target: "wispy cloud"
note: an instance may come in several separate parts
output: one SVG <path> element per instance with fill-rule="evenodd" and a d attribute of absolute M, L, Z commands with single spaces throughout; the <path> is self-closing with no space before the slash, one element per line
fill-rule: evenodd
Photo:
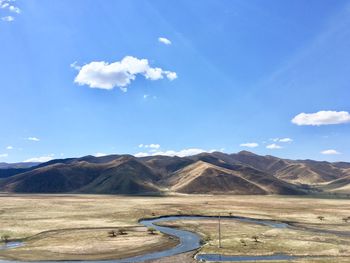
<path fill-rule="evenodd" d="M 11 150 L 15 148 L 14 147 L 10 145 L 6 147 L 7 150 Z"/>
<path fill-rule="evenodd" d="M 145 148 L 158 149 L 160 148 L 160 144 L 139 144 L 138 147 L 141 148 Z"/>
<path fill-rule="evenodd" d="M 166 45 L 171 45 L 172 43 L 170 40 L 164 37 L 160 37 L 159 36 L 158 41 Z"/>
<path fill-rule="evenodd" d="M 332 149 L 327 149 L 329 150 L 325 150 L 321 151 L 321 154 L 328 155 L 337 155 L 341 153 L 336 150 Z"/>
<path fill-rule="evenodd" d="M 6 153 L 2 153 L 4 154 L 0 154 L 0 158 L 4 158 L 8 157 L 8 154 Z"/>
<path fill-rule="evenodd" d="M 34 141 L 40 141 L 40 139 L 36 137 L 28 137 L 27 140 Z"/>
<path fill-rule="evenodd" d="M 318 111 L 320 112 L 312 113 L 301 113 L 297 115 L 292 119 L 292 123 L 293 123 L 300 126 L 305 125 L 317 126 L 324 125 L 341 124 L 350 122 L 350 116 L 349 112 L 345 111 Z"/>
<path fill-rule="evenodd" d="M 268 149 L 280 149 L 283 147 L 277 144 L 273 143 L 274 144 L 270 144 L 265 147 Z"/>
<path fill-rule="evenodd" d="M 275 138 L 271 139 L 272 141 L 277 142 L 289 143 L 293 141 L 293 139 L 287 137 L 285 138 Z"/>
<path fill-rule="evenodd" d="M 137 75 L 141 75 L 150 80 L 157 80 L 162 79 L 165 77 L 169 80 L 173 80 L 177 78 L 176 72 L 165 70 L 158 67 L 150 67 L 148 59 L 140 59 L 130 56 L 126 56 L 120 61 L 109 63 L 102 61 L 94 61 L 79 67 L 76 63 L 72 63 L 71 66 L 79 70 L 78 74 L 75 78 L 74 82 L 80 85 L 86 85 L 92 88 L 104 89 L 109 90 L 118 87 L 125 92 L 127 91 L 127 87 L 134 79 L 135 81 Z"/>
<path fill-rule="evenodd" d="M 150 94 L 144 94 L 143 97 L 143 99 L 147 100 L 150 99 L 157 99 L 157 96 L 153 96 L 155 95 L 151 96 Z"/>
<path fill-rule="evenodd" d="M 1 20 L 6 22 L 10 22 L 14 21 L 14 17 L 12 16 L 5 16 L 1 18 Z"/>
<path fill-rule="evenodd" d="M 259 146 L 259 144 L 254 142 L 249 142 L 251 143 L 243 143 L 239 145 L 242 147 L 254 148 Z"/>

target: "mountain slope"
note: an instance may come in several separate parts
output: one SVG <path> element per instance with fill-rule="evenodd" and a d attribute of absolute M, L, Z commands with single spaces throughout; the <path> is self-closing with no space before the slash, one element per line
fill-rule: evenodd
<path fill-rule="evenodd" d="M 277 158 L 273 156 L 261 156 L 246 151 L 242 151 L 237 154 L 232 154 L 230 155 L 233 160 L 238 161 L 244 164 L 272 175 L 287 182 L 298 184 L 314 185 L 338 179 L 348 175 L 347 169 L 341 167 L 347 167 L 347 163 L 336 163 L 322 162 L 310 160 L 296 160 L 298 161 Z"/>
<path fill-rule="evenodd" d="M 302 191 L 293 186 L 278 179 L 251 168 L 242 166 L 237 168 L 236 170 L 232 170 L 221 167 L 202 161 L 197 161 L 196 163 L 189 165 L 173 174 L 168 180 L 168 183 L 173 191 L 187 193 L 220 193 L 243 194 L 300 194 Z"/>
<path fill-rule="evenodd" d="M 349 181 L 350 171 L 350 163 L 341 162 L 333 163 L 308 160 L 291 160 L 283 159 L 272 156 L 262 156 L 245 151 L 234 154 L 228 154 L 219 152 L 205 153 L 187 157 L 151 156 L 138 158 L 130 155 L 110 155 L 101 157 L 87 156 L 79 158 L 58 159 L 27 168 L 20 168 L 0 169 L 0 191 L 27 193 L 84 193 L 107 194 L 158 194 L 168 192 L 222 194 L 302 194 L 322 191 L 329 192 L 350 193 Z"/>

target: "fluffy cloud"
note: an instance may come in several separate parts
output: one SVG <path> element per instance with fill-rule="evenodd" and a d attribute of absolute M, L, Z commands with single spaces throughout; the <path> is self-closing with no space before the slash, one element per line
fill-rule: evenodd
<path fill-rule="evenodd" d="M 279 145 L 272 143 L 274 144 L 270 144 L 265 147 L 268 149 L 279 149 L 283 148 Z"/>
<path fill-rule="evenodd" d="M 36 157 L 30 158 L 22 162 L 47 162 L 51 160 L 52 160 L 54 155 L 52 154 L 47 156 Z"/>
<path fill-rule="evenodd" d="M 11 150 L 15 148 L 14 147 L 10 145 L 6 147 L 7 150 Z"/>
<path fill-rule="evenodd" d="M 184 149 L 179 151 L 169 150 L 165 151 L 149 152 L 140 152 L 134 155 L 137 157 L 154 156 L 158 155 L 173 156 L 177 156 L 182 157 L 194 155 L 205 152 L 213 152 L 217 150 L 211 150 L 209 151 L 198 148 L 190 148 L 188 149 Z"/>
<path fill-rule="evenodd" d="M 320 112 L 312 113 L 301 113 L 297 115 L 292 119 L 292 123 L 296 124 L 297 125 L 308 125 L 317 126 L 324 125 L 339 124 L 346 123 L 350 122 L 350 116 L 349 112 L 345 111 L 318 111 Z"/>
<path fill-rule="evenodd" d="M 170 45 L 172 42 L 168 39 L 164 37 L 160 37 L 159 36 L 158 41 L 166 45 Z"/>
<path fill-rule="evenodd" d="M 177 79 L 177 74 L 175 72 L 169 71 L 156 67 L 154 68 L 150 66 L 147 59 L 140 59 L 130 56 L 126 56 L 120 61 L 109 63 L 103 61 L 97 62 L 91 62 L 80 67 L 76 63 L 72 63 L 70 66 L 80 71 L 75 78 L 74 82 L 80 85 L 87 85 L 91 88 L 107 89 L 108 90 L 118 87 L 125 92 L 127 91 L 127 86 L 134 80 L 138 74 L 143 75 L 146 79 L 155 80 L 163 79 L 165 77 L 171 80 Z"/>
<path fill-rule="evenodd" d="M 2 154 L 0 154 L 0 158 L 4 158 L 8 157 L 8 154 L 6 153 Z"/>
<path fill-rule="evenodd" d="M 254 143 L 244 143 L 240 144 L 241 147 L 245 147 L 252 148 L 258 147 L 259 145 L 260 144 L 256 143 L 252 142 Z"/>
<path fill-rule="evenodd" d="M 28 137 L 27 139 L 31 141 L 40 141 L 40 139 L 36 137 Z"/>
<path fill-rule="evenodd" d="M 328 155 L 336 155 L 341 153 L 333 149 L 329 149 L 327 150 L 321 151 L 321 154 Z"/>

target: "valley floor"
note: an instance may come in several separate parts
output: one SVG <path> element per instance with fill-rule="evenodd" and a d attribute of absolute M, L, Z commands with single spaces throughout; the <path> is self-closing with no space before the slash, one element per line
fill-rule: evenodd
<path fill-rule="evenodd" d="M 0 258 L 7 259 L 32 260 L 112 259 L 126 257 L 164 249 L 176 245 L 177 241 L 159 233 L 152 235 L 145 228 L 138 225 L 139 218 L 155 217 L 166 215 L 230 215 L 287 221 L 307 229 L 323 229 L 324 233 L 309 230 L 287 229 L 277 229 L 240 222 L 222 220 L 222 248 L 218 249 L 217 220 L 205 220 L 189 222 L 176 221 L 168 224 L 200 233 L 205 243 L 198 253 L 219 253 L 235 255 L 267 255 L 275 253 L 284 253 L 294 255 L 323 255 L 321 259 L 304 259 L 296 261 L 301 263 L 312 262 L 350 262 L 350 223 L 343 219 L 350 217 L 350 201 L 345 199 L 326 199 L 290 196 L 237 196 L 185 195 L 158 197 L 91 195 L 17 195 L 1 194 L 0 199 L 0 236 L 8 236 L 10 240 L 19 239 L 25 240 L 26 246 L 0 251 Z M 179 262 L 193 262 L 193 253 L 185 254 L 150 262 L 154 263 Z M 127 234 L 109 238 L 109 231 L 113 230 L 117 232 L 122 228 Z M 327 230 L 336 231 L 343 234 L 326 233 Z M 253 236 L 257 236 L 259 242 L 255 242 Z"/>

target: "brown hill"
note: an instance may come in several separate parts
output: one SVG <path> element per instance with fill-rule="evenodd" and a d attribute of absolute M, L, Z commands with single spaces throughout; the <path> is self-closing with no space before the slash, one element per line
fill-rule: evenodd
<path fill-rule="evenodd" d="M 341 178 L 349 174 L 346 168 L 348 163 L 333 163 L 308 160 L 296 160 L 298 161 L 277 158 L 273 156 L 261 156 L 246 151 L 242 151 L 237 154 L 231 154 L 232 159 L 272 175 L 285 181 L 290 183 L 312 185 L 327 182 Z"/>
<path fill-rule="evenodd" d="M 67 163 L 56 163 L 52 164 L 52 162 L 45 166 L 20 174 L 11 177 L 0 181 L 0 188 L 5 191 L 11 192 L 30 193 L 65 193 L 70 192 L 93 193 L 104 193 L 133 194 L 153 192 L 158 192 L 157 188 L 151 183 L 159 178 L 147 167 L 138 161 L 133 157 L 123 156 L 108 163 L 95 163 L 96 160 L 92 163 L 80 160 L 70 161 Z"/>
<path fill-rule="evenodd" d="M 350 194 L 350 175 L 333 181 L 332 181 L 324 185 L 320 186 L 322 190 L 329 192 L 346 194 Z"/>
<path fill-rule="evenodd" d="M 221 167 L 202 161 L 198 161 L 176 172 L 166 180 L 169 186 L 170 184 L 172 190 L 176 192 L 191 193 L 220 193 L 243 194 L 299 194 L 303 192 L 296 187 L 264 173 L 249 167 L 237 166 L 235 170 L 232 170 Z"/>
<path fill-rule="evenodd" d="M 128 155 L 110 155 L 101 157 L 87 156 L 79 158 L 57 159 L 33 167 L 18 169 L 0 169 L 0 191 L 31 193 L 87 193 L 110 194 L 132 194 L 163 193 L 168 191 L 186 193 L 216 193 L 239 194 L 300 194 L 317 191 L 350 193 L 348 176 L 350 176 L 350 163 L 341 162 L 333 163 L 308 160 L 293 160 L 283 159 L 272 156 L 261 156 L 247 151 L 243 151 L 236 154 L 227 154 L 219 152 L 205 153 L 187 157 L 152 156 L 139 158 Z"/>

